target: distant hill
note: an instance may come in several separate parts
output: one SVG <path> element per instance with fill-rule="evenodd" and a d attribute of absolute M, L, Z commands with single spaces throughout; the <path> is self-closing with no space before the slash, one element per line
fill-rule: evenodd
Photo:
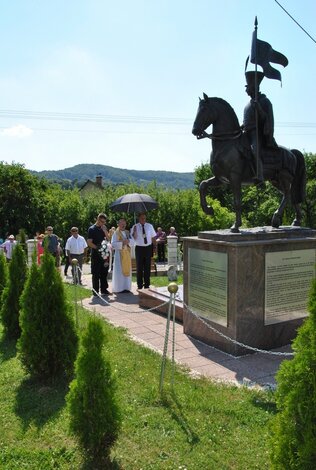
<path fill-rule="evenodd" d="M 89 179 L 95 182 L 95 177 L 100 174 L 103 178 L 103 184 L 120 184 L 133 182 L 140 185 L 149 183 L 155 180 L 158 184 L 169 188 L 186 189 L 194 187 L 194 173 L 182 173 L 163 171 L 144 171 L 123 169 L 115 168 L 110 166 L 95 164 L 79 164 L 72 167 L 61 170 L 47 171 L 30 171 L 35 175 L 46 178 L 55 182 L 59 183 L 64 187 L 81 186 Z"/>

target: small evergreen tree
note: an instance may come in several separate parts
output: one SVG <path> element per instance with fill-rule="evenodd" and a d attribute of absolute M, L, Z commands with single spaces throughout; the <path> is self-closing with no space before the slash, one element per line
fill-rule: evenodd
<path fill-rule="evenodd" d="M 21 335 L 18 341 L 18 347 L 21 360 L 27 371 L 31 373 L 36 373 L 38 369 L 38 365 L 42 360 L 43 351 L 39 349 L 39 345 L 42 344 L 41 336 L 42 332 L 42 323 L 43 319 L 39 307 L 39 303 L 38 301 L 41 277 L 41 274 L 35 258 L 34 256 L 32 264 L 20 301 L 21 308 L 20 315 L 20 319 Z"/>
<path fill-rule="evenodd" d="M 21 300 L 22 309 L 21 322 L 22 333 L 19 345 L 22 361 L 27 370 L 33 374 L 42 378 L 52 378 L 63 373 L 69 374 L 73 371 L 73 367 L 77 352 L 78 341 L 73 320 L 73 310 L 66 298 L 64 287 L 60 274 L 56 268 L 54 259 L 47 251 L 42 257 L 40 269 L 33 262 L 29 279 Z"/>
<path fill-rule="evenodd" d="M 19 322 L 19 313 L 20 309 L 19 302 L 25 283 L 27 272 L 27 268 L 24 250 L 20 245 L 16 245 L 13 250 L 12 254 L 12 258 L 9 264 L 9 273 L 7 286 L 4 288 L 2 296 L 1 317 L 6 336 L 10 338 L 18 339 L 21 332 Z"/>
<path fill-rule="evenodd" d="M 8 278 L 8 268 L 6 259 L 2 251 L 0 253 L 0 309 L 2 304 L 2 303 L 1 299 L 3 291 L 7 284 Z"/>
<path fill-rule="evenodd" d="M 24 249 L 26 256 L 27 254 L 27 246 L 26 242 L 27 240 L 27 236 L 25 230 L 22 228 L 20 228 L 18 234 L 17 239 L 19 243 L 22 247 Z"/>
<path fill-rule="evenodd" d="M 79 353 L 75 366 L 75 378 L 71 384 L 67 399 L 70 415 L 70 429 L 77 437 L 85 453 L 93 462 L 95 468 L 110 468 L 110 449 L 117 437 L 120 424 L 119 410 L 115 400 L 115 389 L 110 367 L 103 355 L 102 350 L 104 338 L 102 322 L 95 318 L 90 320 L 86 331 L 83 336 Z"/>
<path fill-rule="evenodd" d="M 278 387 L 276 397 L 277 408 L 279 412 L 276 417 L 273 426 L 272 449 L 271 456 L 272 468 L 280 470 L 310 470 L 315 468 L 316 464 L 316 279 L 312 285 L 308 307 L 310 314 L 298 331 L 297 336 L 293 342 L 293 349 L 296 354 L 292 360 L 283 362 L 277 374 Z"/>

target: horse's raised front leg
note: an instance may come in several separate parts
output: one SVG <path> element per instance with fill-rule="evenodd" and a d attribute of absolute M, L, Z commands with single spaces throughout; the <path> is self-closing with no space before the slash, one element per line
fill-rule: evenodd
<path fill-rule="evenodd" d="M 207 204 L 206 197 L 208 193 L 210 188 L 212 188 L 220 186 L 223 184 L 217 177 L 212 177 L 211 179 L 205 180 L 202 181 L 199 186 L 200 200 L 201 207 L 204 212 L 208 215 L 214 215 L 214 209 L 210 206 Z"/>

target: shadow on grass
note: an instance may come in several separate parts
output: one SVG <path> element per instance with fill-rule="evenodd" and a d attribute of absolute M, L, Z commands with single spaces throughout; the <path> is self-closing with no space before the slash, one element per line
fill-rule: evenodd
<path fill-rule="evenodd" d="M 38 428 L 40 428 L 58 414 L 65 405 L 65 397 L 68 391 L 69 380 L 65 378 L 61 378 L 57 379 L 53 382 L 44 381 L 40 381 L 37 379 L 26 377 L 21 383 L 17 390 L 15 405 L 15 412 L 21 419 L 24 431 L 32 423 Z"/>
<path fill-rule="evenodd" d="M 275 414 L 277 413 L 277 409 L 275 401 L 275 399 L 272 393 L 268 393 L 267 396 L 258 396 L 253 398 L 252 401 L 253 405 L 263 410 L 268 412 L 270 414 Z"/>
<path fill-rule="evenodd" d="M 162 403 L 169 411 L 171 416 L 180 426 L 186 435 L 188 442 L 192 446 L 197 444 L 200 440 L 198 436 L 192 429 L 189 424 L 187 419 L 183 411 L 183 407 L 178 400 L 173 389 L 168 397 L 164 393 L 161 399 Z"/>
<path fill-rule="evenodd" d="M 122 470 L 122 467 L 117 463 L 115 459 L 113 461 L 105 460 L 101 462 L 100 462 L 90 459 L 87 458 L 84 462 L 80 468 L 80 470 Z"/>
<path fill-rule="evenodd" d="M 16 356 L 17 351 L 16 346 L 16 341 L 11 339 L 6 338 L 4 332 L 3 332 L 0 339 L 0 364 Z"/>

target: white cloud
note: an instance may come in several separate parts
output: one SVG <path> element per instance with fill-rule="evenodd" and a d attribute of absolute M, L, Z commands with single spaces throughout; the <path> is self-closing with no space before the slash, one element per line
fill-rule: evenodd
<path fill-rule="evenodd" d="M 17 138 L 24 138 L 29 137 L 33 134 L 33 130 L 30 128 L 21 124 L 20 124 L 7 128 L 6 128 L 1 131 L 1 135 L 6 136 Z"/>

